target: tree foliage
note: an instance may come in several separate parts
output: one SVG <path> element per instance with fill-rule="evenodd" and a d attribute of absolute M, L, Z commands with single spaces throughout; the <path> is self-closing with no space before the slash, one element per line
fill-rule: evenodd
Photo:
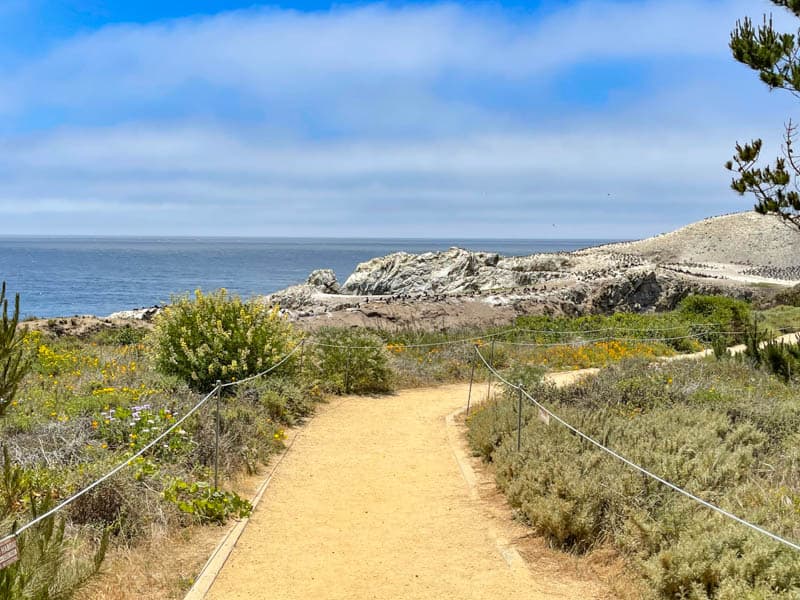
<path fill-rule="evenodd" d="M 800 160 L 794 147 L 798 132 L 795 124 L 790 120 L 786 125 L 780 154 L 771 165 L 760 166 L 760 159 L 763 143 L 760 138 L 744 144 L 736 143 L 734 157 L 724 165 L 735 174 L 730 187 L 740 194 L 751 193 L 756 197 L 755 210 L 762 214 L 775 214 L 800 229 L 800 189 L 797 184 L 800 173 Z M 748 16 L 737 23 L 731 34 L 730 46 L 734 59 L 758 72 L 760 79 L 771 89 L 782 89 L 800 97 L 800 34 L 784 33 L 775 30 L 772 17 L 764 15 L 761 25 L 756 26 Z M 800 0 L 771 0 L 773 4 L 785 8 L 800 19 Z"/>

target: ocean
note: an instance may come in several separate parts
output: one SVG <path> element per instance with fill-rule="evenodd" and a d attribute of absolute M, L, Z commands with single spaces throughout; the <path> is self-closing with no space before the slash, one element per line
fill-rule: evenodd
<path fill-rule="evenodd" d="M 117 311 L 166 303 L 174 295 L 202 289 L 207 291 L 223 287 L 244 297 L 269 293 L 304 281 L 312 269 L 332 268 L 342 283 L 360 262 L 397 251 L 416 253 L 446 249 L 453 246 L 508 255 L 526 255 L 539 252 L 569 251 L 605 243 L 613 240 L 509 240 L 270 238 L 45 237 L 21 237 L 0 237 L 0 279 L 7 281 L 9 294 L 20 293 L 22 317 L 53 317 L 90 314 L 104 316 Z"/>

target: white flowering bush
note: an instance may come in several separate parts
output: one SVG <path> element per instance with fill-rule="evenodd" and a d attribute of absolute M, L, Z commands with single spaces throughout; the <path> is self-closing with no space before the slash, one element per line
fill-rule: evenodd
<path fill-rule="evenodd" d="M 270 308 L 255 301 L 244 301 L 236 295 L 229 295 L 225 289 L 208 294 L 196 291 L 193 299 L 187 296 L 177 298 L 157 318 L 151 340 L 156 366 L 163 373 L 177 376 L 185 380 L 191 388 L 201 391 L 210 390 L 218 379 L 224 382 L 239 380 L 262 371 L 277 363 L 299 343 L 300 335 L 276 307 Z M 291 358 L 278 370 L 285 374 L 295 369 L 295 361 Z"/>

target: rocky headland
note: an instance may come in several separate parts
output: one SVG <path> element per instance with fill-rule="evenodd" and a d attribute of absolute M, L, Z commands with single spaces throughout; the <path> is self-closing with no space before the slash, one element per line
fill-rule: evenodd
<path fill-rule="evenodd" d="M 800 283 L 800 233 L 776 217 L 747 212 L 709 218 L 665 234 L 638 241 L 612 244 L 571 252 L 538 254 L 510 258 L 495 253 L 473 252 L 459 248 L 415 255 L 401 252 L 363 262 L 342 284 L 331 270 L 315 270 L 304 284 L 293 286 L 264 298 L 265 303 L 279 304 L 295 321 L 310 329 L 326 325 L 435 329 L 503 325 L 522 314 L 574 315 L 620 311 L 640 312 L 671 309 L 684 297 L 693 293 L 724 294 L 736 297 L 766 301 L 778 291 Z"/>

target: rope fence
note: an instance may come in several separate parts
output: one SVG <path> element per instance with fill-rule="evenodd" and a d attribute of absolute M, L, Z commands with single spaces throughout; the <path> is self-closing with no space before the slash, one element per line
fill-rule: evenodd
<path fill-rule="evenodd" d="M 663 331 L 671 331 L 688 328 L 685 325 L 661 328 L 642 328 L 610 327 L 601 329 L 585 330 L 536 330 L 517 327 L 485 335 L 434 342 L 414 343 L 406 344 L 399 342 L 394 345 L 402 349 L 414 349 L 460 345 L 472 343 L 484 340 L 501 344 L 534 347 L 543 347 L 577 345 L 611 341 L 632 342 L 660 342 L 675 341 L 693 338 L 701 338 L 710 334 L 719 335 L 743 335 L 745 331 L 720 331 L 706 328 L 686 335 L 667 337 L 637 337 L 607 336 L 586 340 L 576 340 L 568 342 L 536 342 L 499 339 L 503 336 L 518 333 L 527 333 L 572 336 L 577 336 L 593 333 L 616 331 L 624 331 L 630 334 Z M 312 346 L 350 350 L 374 350 L 375 346 L 357 346 L 325 343 L 306 339 L 307 344 Z M 780 328 L 782 330 L 791 328 Z"/>
<path fill-rule="evenodd" d="M 47 511 L 19 527 L 15 527 L 11 533 L 0 539 L 0 546 L 16 538 L 25 531 L 59 512 L 124 469 L 174 432 L 189 418 L 202 408 L 213 397 L 217 398 L 215 434 L 214 479 L 217 488 L 218 478 L 219 400 L 223 389 L 239 386 L 263 377 L 283 365 L 298 352 L 302 354 L 306 346 L 351 350 L 376 349 L 376 346 L 351 346 L 323 343 L 308 339 L 304 339 L 267 369 L 243 379 L 223 383 L 218 381 L 214 388 L 205 395 L 178 420 L 143 447 L 102 476 Z M 492 349 L 496 343 L 525 347 L 548 347 L 584 345 L 607 341 L 662 342 L 702 337 L 711 331 L 704 331 L 681 336 L 654 338 L 644 338 L 608 337 L 600 339 L 552 343 L 521 342 L 498 339 L 502 336 L 517 333 L 529 333 L 575 335 L 613 331 L 641 332 L 672 331 L 686 326 L 638 329 L 634 328 L 614 327 L 591 330 L 562 331 L 556 330 L 535 330 L 516 327 L 485 335 L 432 342 L 400 345 L 404 349 L 410 349 L 472 344 L 486 340 L 492 342 Z M 491 373 L 506 385 L 519 390 L 535 405 L 554 419 L 575 433 L 633 468 L 688 497 L 722 514 L 799 551 L 800 546 L 745 521 L 687 492 L 626 459 L 573 427 L 539 403 L 520 387 L 505 380 L 486 360 L 475 345 L 476 352 Z M 720 335 L 737 335 L 743 332 L 713 332 Z M 470 398 L 475 368 L 473 363 L 470 382 Z"/>
<path fill-rule="evenodd" d="M 742 518 L 697 496 L 675 484 L 653 473 L 632 461 L 573 426 L 534 398 L 521 386 L 513 383 L 504 378 L 486 359 L 476 346 L 475 352 L 490 373 L 509 388 L 518 391 L 519 397 L 518 429 L 517 434 L 517 451 L 521 449 L 521 437 L 522 421 L 521 417 L 522 397 L 524 396 L 530 403 L 547 416 L 547 420 L 554 420 L 576 435 L 593 445 L 610 456 L 633 469 L 697 503 L 761 534 L 796 551 L 800 551 L 800 545 L 765 529 Z"/>

